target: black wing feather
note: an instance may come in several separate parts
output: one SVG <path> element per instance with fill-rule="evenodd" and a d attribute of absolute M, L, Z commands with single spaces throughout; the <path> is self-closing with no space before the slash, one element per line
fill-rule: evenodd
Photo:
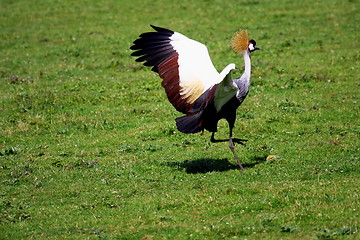
<path fill-rule="evenodd" d="M 151 25 L 151 27 L 157 32 L 150 32 L 142 33 L 137 40 L 135 40 L 130 48 L 132 50 L 137 50 L 131 54 L 139 57 L 135 60 L 138 62 L 144 62 L 143 65 L 148 66 L 153 66 L 152 71 L 158 72 L 158 68 L 159 64 L 168 58 L 172 55 L 176 53 L 176 52 L 171 44 L 171 36 L 175 33 L 172 31 L 164 28 L 158 27 Z"/>
<path fill-rule="evenodd" d="M 174 31 L 160 27 L 154 26 L 155 25 L 150 25 L 152 28 L 158 32 L 162 32 L 161 33 L 166 35 L 171 36 L 174 34 Z"/>
<path fill-rule="evenodd" d="M 158 53 L 163 53 L 173 51 L 173 47 L 171 46 L 166 46 L 160 47 L 156 46 L 152 46 L 145 49 L 141 49 L 137 51 L 132 53 L 131 56 L 142 56 L 146 54 L 147 55 L 152 55 Z"/>

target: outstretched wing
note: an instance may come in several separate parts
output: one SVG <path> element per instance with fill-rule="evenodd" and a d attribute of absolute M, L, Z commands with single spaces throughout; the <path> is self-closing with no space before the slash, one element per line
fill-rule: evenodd
<path fill-rule="evenodd" d="M 223 80 L 224 76 L 218 73 L 212 63 L 206 46 L 181 34 L 164 28 L 156 27 L 151 25 L 157 32 L 149 32 L 141 34 L 138 39 L 134 41 L 134 45 L 130 48 L 134 51 L 131 56 L 139 56 L 135 61 L 144 62 L 144 66 L 152 66 L 152 71 L 157 72 L 163 80 L 162 85 L 165 89 L 169 100 L 176 109 L 184 114 L 190 111 L 193 104 L 207 89 Z"/>

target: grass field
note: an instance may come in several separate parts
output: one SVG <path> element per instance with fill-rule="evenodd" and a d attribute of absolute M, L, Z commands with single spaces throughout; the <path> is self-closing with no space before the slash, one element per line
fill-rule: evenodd
<path fill-rule="evenodd" d="M 360 239 L 359 113 L 360 13 L 359 1 L 309 1 L 251 0 L 201 1 L 136 1 L 57 1 L 2 0 L 0 4 L 0 182 L 0 239 L 257 239 Z M 157 75 L 133 60 L 129 47 L 140 33 L 150 30 L 149 24 L 170 28 L 207 45 L 215 66 L 219 71 L 233 61 L 237 66 L 234 76 L 241 76 L 244 60 L 231 51 L 229 40 L 238 28 L 246 28 L 262 49 L 252 55 L 252 85 L 248 97 L 238 110 L 234 136 L 248 139 L 247 146 L 236 145 L 236 149 L 245 167 L 244 173 L 239 171 L 226 143 L 210 144 L 210 133 L 188 135 L 177 132 L 174 119 L 180 115 L 168 102 Z M 220 121 L 218 137 L 226 137 L 228 133 L 226 121 Z"/>

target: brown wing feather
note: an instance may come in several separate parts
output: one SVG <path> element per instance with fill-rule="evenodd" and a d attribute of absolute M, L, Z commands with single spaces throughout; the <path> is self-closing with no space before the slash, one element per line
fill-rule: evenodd
<path fill-rule="evenodd" d="M 169 100 L 175 108 L 179 111 L 183 113 L 187 113 L 191 108 L 192 103 L 188 102 L 186 97 L 181 94 L 181 88 L 179 84 L 178 55 L 175 51 L 175 53 L 165 60 L 158 65 L 159 76 L 163 79 L 162 84 L 167 94 Z"/>

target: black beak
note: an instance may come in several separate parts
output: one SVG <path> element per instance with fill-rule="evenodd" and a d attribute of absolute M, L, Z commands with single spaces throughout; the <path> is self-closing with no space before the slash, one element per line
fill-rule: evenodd
<path fill-rule="evenodd" d="M 255 46 L 253 50 L 249 52 L 254 52 L 256 50 L 261 50 L 259 47 Z"/>

